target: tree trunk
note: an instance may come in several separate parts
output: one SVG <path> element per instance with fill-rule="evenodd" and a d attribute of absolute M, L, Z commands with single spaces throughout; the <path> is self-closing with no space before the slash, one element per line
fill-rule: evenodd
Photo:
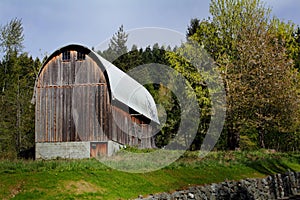
<path fill-rule="evenodd" d="M 21 142 L 21 134 L 20 130 L 21 124 L 21 113 L 20 96 L 20 82 L 19 78 L 21 77 L 18 77 L 18 81 L 17 96 L 16 102 L 17 104 L 16 123 L 16 132 L 17 130 L 16 139 L 16 152 L 18 153 L 20 152 Z"/>
<path fill-rule="evenodd" d="M 233 128 L 233 125 L 228 125 L 227 130 L 227 145 L 229 150 L 237 150 L 235 149 L 239 148 L 239 144 L 240 136 L 238 132 Z"/>
<path fill-rule="evenodd" d="M 264 129 L 261 127 L 256 128 L 258 129 L 259 141 L 260 148 L 265 148 L 264 139 Z"/>

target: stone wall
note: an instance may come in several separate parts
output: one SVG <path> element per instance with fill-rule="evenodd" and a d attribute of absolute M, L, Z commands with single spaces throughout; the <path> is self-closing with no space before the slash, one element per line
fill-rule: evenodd
<path fill-rule="evenodd" d="M 177 200 L 181 199 L 185 200 L 192 199 L 223 200 L 258 200 L 281 199 L 288 199 L 288 197 L 294 197 L 300 194 L 300 173 L 294 172 L 289 172 L 285 174 L 280 174 L 269 176 L 265 178 L 261 179 L 248 179 L 237 181 L 228 181 L 220 183 L 201 186 L 197 186 L 191 187 L 185 190 L 177 191 L 170 193 L 164 193 L 152 195 L 144 199 L 141 195 L 138 199 L 155 200 Z"/>

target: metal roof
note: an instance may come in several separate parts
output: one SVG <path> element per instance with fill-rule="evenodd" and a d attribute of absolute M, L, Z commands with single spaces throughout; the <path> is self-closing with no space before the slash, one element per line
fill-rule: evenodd
<path fill-rule="evenodd" d="M 73 50 L 84 49 L 88 54 L 99 66 L 100 62 L 105 69 L 105 71 L 107 74 L 110 87 L 112 100 L 116 100 L 130 107 L 130 108 L 159 124 L 158 114 L 155 102 L 153 98 L 146 88 L 139 83 L 124 72 L 92 50 L 84 46 L 80 45 L 71 44 L 61 48 L 57 50 L 52 54 L 49 57 L 45 62 L 39 73 L 39 76 L 43 68 L 47 63 L 50 60 L 55 56 L 62 52 L 66 50 Z"/>
<path fill-rule="evenodd" d="M 118 68 L 111 63 L 100 56 L 96 53 L 98 58 L 105 68 L 108 75 L 109 82 L 111 90 L 112 98 L 113 100 L 117 100 L 121 102 L 143 115 L 155 122 L 159 123 L 156 105 L 154 99 L 145 87 L 144 87 L 135 80 Z"/>

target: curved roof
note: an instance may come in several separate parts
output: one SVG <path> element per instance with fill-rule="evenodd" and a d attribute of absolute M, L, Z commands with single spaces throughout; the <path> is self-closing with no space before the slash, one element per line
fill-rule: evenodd
<path fill-rule="evenodd" d="M 96 62 L 102 69 L 107 76 L 110 88 L 112 100 L 116 100 L 130 107 L 130 108 L 159 124 L 159 121 L 155 102 L 153 98 L 146 88 L 139 83 L 124 72 L 108 61 L 99 55 L 94 51 L 84 46 L 80 45 L 71 44 L 63 47 L 57 50 L 49 56 L 49 57 L 45 62 L 39 72 L 38 77 L 46 64 L 54 57 L 66 50 L 79 50 L 84 52 Z"/>

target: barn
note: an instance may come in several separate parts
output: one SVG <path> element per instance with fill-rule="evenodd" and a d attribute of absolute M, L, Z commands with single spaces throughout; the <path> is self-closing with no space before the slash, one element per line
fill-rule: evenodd
<path fill-rule="evenodd" d="M 153 132 L 155 126 L 159 124 L 156 106 L 152 96 L 145 88 L 132 78 L 92 50 L 84 46 L 75 44 L 71 44 L 63 47 L 52 53 L 44 63 L 38 74 L 37 80 L 36 80 L 33 100 L 35 104 L 35 133 L 36 159 L 42 159 L 65 158 L 86 158 L 111 155 L 125 145 L 129 145 L 136 146 L 140 148 L 151 148 L 155 147 Z"/>

